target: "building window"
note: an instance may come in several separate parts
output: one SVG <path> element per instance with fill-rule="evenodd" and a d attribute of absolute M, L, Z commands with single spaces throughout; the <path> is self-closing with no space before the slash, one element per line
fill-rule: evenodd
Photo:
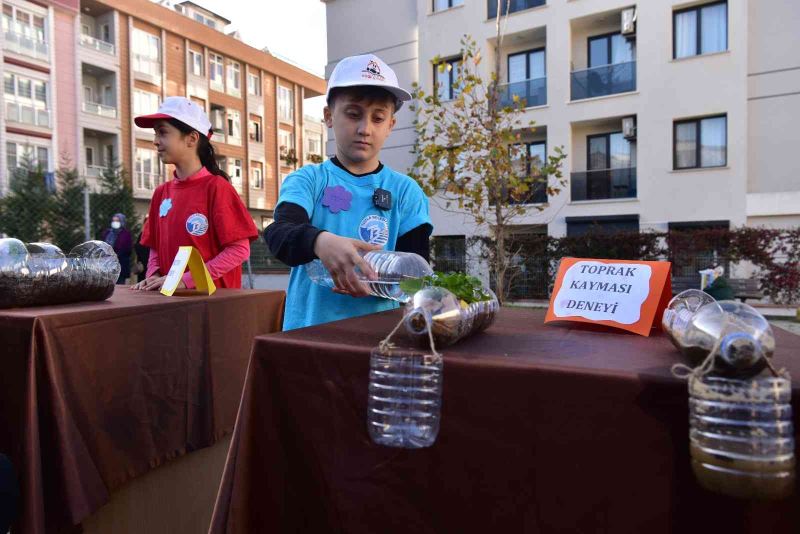
<path fill-rule="evenodd" d="M 48 109 L 48 91 L 47 82 L 30 78 L 5 71 L 4 76 L 4 99 L 6 119 L 11 122 L 19 122 L 36 126 L 45 127 L 50 127 L 50 113 Z"/>
<path fill-rule="evenodd" d="M 636 166 L 636 144 L 624 138 L 621 132 L 615 132 L 596 135 L 587 136 L 587 158 L 588 170 L 592 171 L 625 168 L 631 168 Z"/>
<path fill-rule="evenodd" d="M 242 192 L 243 188 L 242 171 L 242 160 L 235 158 L 231 158 L 231 163 L 229 169 L 229 174 L 231 179 L 231 183 L 238 192 Z"/>
<path fill-rule="evenodd" d="M 445 10 L 454 7 L 459 6 L 464 4 L 464 0 L 433 0 L 433 11 L 436 12 Z"/>
<path fill-rule="evenodd" d="M 442 272 L 466 272 L 466 243 L 465 236 L 461 235 L 455 235 L 453 236 L 436 236 L 431 238 L 432 269 Z"/>
<path fill-rule="evenodd" d="M 94 166 L 94 148 L 92 147 L 87 146 L 86 148 L 85 146 L 85 157 L 87 166 Z"/>
<path fill-rule="evenodd" d="M 639 232 L 639 215 L 616 215 L 612 216 L 566 217 L 567 229 L 567 237 L 580 236 L 589 233 L 613 234 L 618 233 L 632 233 Z"/>
<path fill-rule="evenodd" d="M 33 168 L 40 167 L 45 170 L 49 169 L 49 148 L 45 146 L 7 142 L 6 144 L 7 154 L 7 159 L 6 164 L 10 175 L 18 168 L 28 164 Z"/>
<path fill-rule="evenodd" d="M 631 62 L 635 60 L 635 46 L 633 41 L 627 39 L 619 33 L 615 33 L 588 38 L 589 68 Z"/>
<path fill-rule="evenodd" d="M 293 92 L 292 90 L 283 86 L 278 86 L 278 109 L 279 119 L 283 121 L 292 122 L 294 119 Z"/>
<path fill-rule="evenodd" d="M 452 58 L 434 66 L 434 82 L 437 88 L 437 96 L 440 101 L 447 101 L 457 98 L 460 91 L 457 85 L 461 67 L 462 58 Z"/>
<path fill-rule="evenodd" d="M 2 27 L 6 37 L 6 47 L 20 53 L 41 59 L 46 59 L 49 51 L 47 40 L 45 17 L 19 8 L 4 2 L 3 9 Z"/>
<path fill-rule="evenodd" d="M 143 91 L 136 89 L 138 90 L 134 90 L 133 99 L 133 110 L 135 116 L 150 114 L 157 112 L 159 104 L 159 94 Z"/>
<path fill-rule="evenodd" d="M 278 136 L 279 152 L 281 156 L 287 155 L 289 150 L 294 148 L 293 135 L 292 133 L 284 130 L 278 130 Z"/>
<path fill-rule="evenodd" d="M 193 75 L 202 77 L 204 74 L 204 65 L 203 56 L 202 52 L 198 52 L 193 50 L 189 50 L 190 66 L 190 70 Z"/>
<path fill-rule="evenodd" d="M 140 190 L 151 191 L 158 185 L 160 174 L 160 163 L 156 151 L 151 149 L 137 148 L 135 154 L 134 171 L 136 188 Z"/>
<path fill-rule="evenodd" d="M 225 109 L 222 107 L 211 103 L 210 121 L 212 125 L 212 131 L 217 134 L 224 135 L 226 130 L 226 123 L 225 125 L 226 116 Z"/>
<path fill-rule="evenodd" d="M 509 12 L 513 13 L 527 9 L 544 5 L 546 4 L 546 0 L 514 0 L 510 2 Z M 487 0 L 487 10 L 489 19 L 493 19 L 497 17 L 497 0 Z M 501 15 L 506 15 L 506 1 L 501 1 Z"/>
<path fill-rule="evenodd" d="M 719 167 L 727 165 L 727 115 L 698 119 L 675 121 L 674 126 L 674 169 L 681 169 Z"/>
<path fill-rule="evenodd" d="M 261 119 L 251 119 L 249 122 L 249 137 L 251 141 L 259 143 L 262 142 Z"/>
<path fill-rule="evenodd" d="M 209 53 L 209 76 L 211 87 L 217 90 L 222 91 L 224 83 L 223 80 L 223 66 L 224 62 L 222 56 L 213 53 Z"/>
<path fill-rule="evenodd" d="M 159 37 L 144 31 L 138 29 L 134 29 L 132 42 L 133 60 L 133 69 L 138 72 L 153 76 L 160 76 L 161 72 L 161 50 Z"/>
<path fill-rule="evenodd" d="M 309 131 L 306 135 L 307 143 L 307 152 L 310 154 L 314 154 L 321 155 L 321 138 L 316 135 L 312 135 Z"/>
<path fill-rule="evenodd" d="M 262 92 L 261 88 L 261 84 L 259 75 L 250 73 L 248 75 L 248 93 L 257 96 L 261 96 Z"/>
<path fill-rule="evenodd" d="M 233 110 L 228 110 L 227 115 L 227 127 L 228 143 L 239 144 L 241 143 L 240 115 L 239 111 Z"/>
<path fill-rule="evenodd" d="M 674 12 L 673 17 L 673 58 L 678 59 L 698 55 L 724 51 L 728 48 L 727 2 L 719 2 L 694 7 Z"/>
<path fill-rule="evenodd" d="M 240 64 L 236 62 L 229 62 L 227 66 L 227 91 L 232 94 L 239 95 L 241 92 L 241 85 L 240 83 L 241 79 Z"/>
<path fill-rule="evenodd" d="M 262 189 L 264 184 L 263 183 L 263 175 L 262 164 L 259 162 L 255 162 L 251 161 L 250 167 L 252 176 L 251 187 L 255 189 Z"/>

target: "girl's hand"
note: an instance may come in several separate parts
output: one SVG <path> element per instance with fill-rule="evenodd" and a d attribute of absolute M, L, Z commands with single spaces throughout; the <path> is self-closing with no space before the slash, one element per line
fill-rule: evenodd
<path fill-rule="evenodd" d="M 158 275 L 154 275 L 130 287 L 133 290 L 137 290 L 152 291 L 161 289 L 167 277 Z M 186 287 L 183 281 L 181 280 L 178 285 L 178 289 L 182 289 Z"/>
<path fill-rule="evenodd" d="M 356 266 L 369 280 L 375 280 L 378 276 L 360 254 L 381 249 L 381 246 L 369 244 L 362 241 L 338 236 L 329 232 L 323 232 L 318 235 L 314 245 L 314 251 L 330 273 L 335 285 L 334 292 L 341 294 L 347 294 L 357 298 L 370 295 L 368 288 L 359 278 L 355 271 Z"/>

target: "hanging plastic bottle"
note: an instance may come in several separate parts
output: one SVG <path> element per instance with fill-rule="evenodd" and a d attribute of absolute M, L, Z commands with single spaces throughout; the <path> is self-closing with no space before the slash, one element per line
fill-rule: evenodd
<path fill-rule="evenodd" d="M 672 342 L 689 360 L 693 367 L 703 363 L 713 350 L 716 354 L 711 363 L 718 375 L 741 377 L 753 376 L 765 368 L 773 354 L 775 346 L 774 336 L 768 321 L 757 311 L 749 305 L 733 301 L 717 301 L 702 291 L 691 289 L 676 295 L 670 302 L 663 315 L 662 326 Z M 725 342 L 730 350 L 722 351 L 714 349 Z"/>
<path fill-rule="evenodd" d="M 785 370 L 776 370 L 770 360 L 774 351 L 774 337 L 767 321 L 753 307 L 730 301 L 710 301 L 697 290 L 680 294 L 671 301 L 663 320 L 665 330 L 676 346 L 696 365 L 693 369 L 681 364 L 673 365 L 673 375 L 688 379 L 690 419 L 690 450 L 693 470 L 698 481 L 706 489 L 731 496 L 752 499 L 773 499 L 786 497 L 793 492 L 795 478 L 794 435 L 792 418 L 790 377 Z"/>
<path fill-rule="evenodd" d="M 399 283 L 406 279 L 416 279 L 432 275 L 433 272 L 428 263 L 420 256 L 413 253 L 389 251 L 373 251 L 365 254 L 364 259 L 372 268 L 377 276 L 377 280 L 370 280 L 357 270 L 359 277 L 367 286 L 371 294 L 375 296 L 405 303 L 412 297 L 403 291 Z M 306 272 L 311 280 L 318 284 L 331 288 L 335 287 L 332 277 L 320 260 L 315 260 L 305 265 Z"/>
<path fill-rule="evenodd" d="M 465 305 L 450 291 L 442 287 L 430 286 L 417 291 L 406 305 L 404 322 L 405 328 L 410 336 L 423 343 L 428 342 L 428 330 L 430 329 L 436 345 L 440 347 L 448 346 L 465 337 L 484 330 L 493 324 L 499 307 L 499 303 L 494 293 L 489 288 L 483 288 L 484 299 Z"/>

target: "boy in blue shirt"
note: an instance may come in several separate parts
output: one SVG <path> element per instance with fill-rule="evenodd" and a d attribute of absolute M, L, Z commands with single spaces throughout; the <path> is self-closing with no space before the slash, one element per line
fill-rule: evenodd
<path fill-rule="evenodd" d="M 337 64 L 328 82 L 327 105 L 324 111 L 326 125 L 334 130 L 337 147 L 335 158 L 318 165 L 305 166 L 287 177 L 282 185 L 274 216 L 275 222 L 266 229 L 264 237 L 272 253 L 291 268 L 283 330 L 288 330 L 395 308 L 396 302 L 371 296 L 354 271 L 356 266 L 371 279 L 376 275 L 362 257 L 365 252 L 382 249 L 417 253 L 427 260 L 429 256 L 429 237 L 432 231 L 427 198 L 414 180 L 383 165 L 379 160 L 379 153 L 396 122 L 395 112 L 412 96 L 400 86 L 392 69 L 376 56 L 370 54 L 345 58 Z M 313 283 L 305 272 L 305 265 L 318 257 L 330 272 L 336 286 L 333 290 Z"/>

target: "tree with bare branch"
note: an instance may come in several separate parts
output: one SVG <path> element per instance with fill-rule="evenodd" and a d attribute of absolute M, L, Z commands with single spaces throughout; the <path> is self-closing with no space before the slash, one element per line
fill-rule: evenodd
<path fill-rule="evenodd" d="M 500 58 L 505 20 L 509 11 L 510 0 L 497 0 L 496 41 L 494 52 L 494 67 L 486 80 L 480 73 L 482 54 L 475 41 L 468 35 L 462 39 L 461 59 L 454 66 L 438 57 L 433 60 L 441 74 L 455 68 L 452 78 L 453 99 L 440 98 L 438 83 L 430 94 L 417 84 L 413 85 L 415 100 L 412 108 L 416 113 L 415 126 L 417 138 L 413 151 L 415 160 L 409 173 L 443 210 L 465 215 L 474 223 L 477 234 L 487 235 L 490 250 L 486 257 L 499 299 L 504 300 L 511 280 L 516 273 L 518 253 L 509 246 L 510 228 L 531 212 L 543 209 L 542 205 L 530 203 L 534 192 L 542 189 L 550 196 L 558 194 L 565 184 L 561 169 L 565 154 L 562 147 L 556 147 L 544 161 L 530 161 L 522 137 L 534 131 L 534 121 L 522 121 L 526 102 L 517 95 L 501 101 L 500 80 Z"/>

